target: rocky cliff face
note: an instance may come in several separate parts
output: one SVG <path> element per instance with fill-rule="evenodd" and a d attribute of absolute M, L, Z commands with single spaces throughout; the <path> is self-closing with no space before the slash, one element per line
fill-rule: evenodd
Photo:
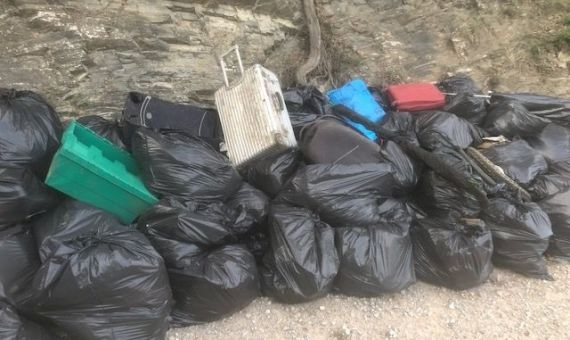
<path fill-rule="evenodd" d="M 61 0 L 1 0 L 0 8 L 0 86 L 32 89 L 41 92 L 65 115 L 99 114 L 110 117 L 120 112 L 126 93 L 131 90 L 143 91 L 175 101 L 211 104 L 212 94 L 222 83 L 215 56 L 234 44 L 240 44 L 245 64 L 262 63 L 278 73 L 286 86 L 292 83 L 294 71 L 307 51 L 301 0 Z M 419 79 L 436 80 L 442 73 L 460 70 L 471 72 L 475 78 L 490 88 L 541 91 L 570 96 L 567 53 L 541 46 L 545 62 L 534 63 L 525 52 L 532 49 L 525 37 L 535 37 L 556 28 L 565 10 L 570 7 L 567 0 L 540 1 L 520 0 L 317 0 L 327 49 L 325 62 L 312 76 L 319 85 L 337 84 L 351 76 L 362 75 L 372 84 Z"/>
<path fill-rule="evenodd" d="M 300 4 L 296 2 L 278 1 L 217 1 L 215 6 L 206 1 L 106 0 L 53 1 L 49 0 L 2 0 L 0 4 L 0 40 L 2 44 L 0 52 L 0 85 L 35 89 L 47 96 L 64 115 L 100 114 L 109 116 L 119 112 L 127 90 L 140 90 L 177 101 L 200 101 L 210 99 L 214 90 L 221 86 L 221 76 L 214 56 L 232 45 L 239 44 L 242 48 L 245 63 L 262 62 L 276 53 L 281 54 L 279 48 L 299 32 Z"/>

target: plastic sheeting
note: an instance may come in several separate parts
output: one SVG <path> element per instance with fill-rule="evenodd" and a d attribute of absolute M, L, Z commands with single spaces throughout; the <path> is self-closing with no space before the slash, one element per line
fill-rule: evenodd
<path fill-rule="evenodd" d="M 531 114 L 520 102 L 511 100 L 501 100 L 499 101 L 493 101 L 492 105 L 488 108 L 488 113 L 483 124 L 483 128 L 493 136 L 498 136 L 502 135 L 508 138 L 532 136 L 539 133 L 550 121 Z"/>
<path fill-rule="evenodd" d="M 526 187 L 530 185 L 538 175 L 546 174 L 548 170 L 548 165 L 545 158 L 538 152 L 532 148 L 523 140 L 518 140 L 507 144 L 495 146 L 481 151 L 485 156 L 496 165 L 500 166 L 510 178 L 514 180 L 518 183 Z"/>
<path fill-rule="evenodd" d="M 17 313 L 16 309 L 0 300 L 0 339 L 5 340 L 56 340 L 56 337 L 48 333 L 48 331 L 41 326 L 24 318 Z"/>
<path fill-rule="evenodd" d="M 300 164 L 301 159 L 301 155 L 299 151 L 295 149 L 291 149 L 276 155 L 263 158 L 250 165 L 247 165 L 243 175 L 248 182 L 272 197 L 278 194 L 285 184 L 295 173 Z"/>
<path fill-rule="evenodd" d="M 31 294 L 31 286 L 34 276 L 40 265 L 40 261 L 33 236 L 28 226 L 22 225 L 15 225 L 0 231 L 0 300 L 6 301 L 14 306 L 19 307 L 29 299 Z"/>
<path fill-rule="evenodd" d="M 480 97 L 476 96 L 484 94 L 471 77 L 465 74 L 460 73 L 446 78 L 439 83 L 439 87 L 444 93 L 455 94 L 446 96 L 446 103 L 444 111 L 453 113 L 473 124 L 479 124 L 483 122 L 487 114 L 486 105 L 487 98 Z"/>
<path fill-rule="evenodd" d="M 77 122 L 85 126 L 94 131 L 94 132 L 110 141 L 117 146 L 124 149 L 127 148 L 123 142 L 121 134 L 121 130 L 117 123 L 106 119 L 102 117 L 94 115 L 89 116 L 83 116 L 77 119 Z"/>
<path fill-rule="evenodd" d="M 172 303 L 170 287 L 163 260 L 142 233 L 133 228 L 121 225 L 115 218 L 102 211 L 76 201 L 66 201 L 56 209 L 36 219 L 33 227 L 41 259 L 41 265 L 34 278 L 32 296 L 24 310 L 42 317 L 65 332 L 71 339 L 111 339 L 115 340 L 142 339 L 164 339 L 168 326 L 168 316 Z"/>
<path fill-rule="evenodd" d="M 326 295 L 332 287 L 339 265 L 339 261 L 334 242 L 334 230 L 327 224 L 318 220 L 315 214 L 309 210 L 285 205 L 274 205 L 271 209 L 269 227 L 269 231 L 271 247 L 264 260 L 265 264 L 262 270 L 263 288 L 265 293 L 283 302 L 292 303 L 309 301 Z"/>
<path fill-rule="evenodd" d="M 485 133 L 467 121 L 451 113 L 440 111 L 429 111 L 418 114 L 415 121 L 417 136 L 422 147 L 429 150 L 433 150 L 442 147 L 454 147 L 464 149 L 470 146 L 474 143 L 479 143 Z"/>
<path fill-rule="evenodd" d="M 413 186 L 414 181 L 405 181 L 398 177 L 398 172 L 392 163 L 384 162 L 375 164 L 341 165 L 309 165 L 299 170 L 286 189 L 281 192 L 278 199 L 294 205 L 302 206 L 318 212 L 321 218 L 334 227 L 348 225 L 368 225 L 380 222 L 382 214 L 393 207 L 386 199 L 395 195 L 400 191 L 405 191 Z M 412 171 L 410 176 L 416 178 Z"/>
<path fill-rule="evenodd" d="M 549 245 L 549 240 L 552 235 L 552 226 L 548 215 L 535 203 L 516 204 L 505 199 L 494 199 L 484 212 L 484 218 L 493 234 L 494 249 L 493 262 L 498 266 L 506 267 L 512 270 L 532 277 L 543 278 L 550 278 L 545 260 L 543 256 Z"/>
<path fill-rule="evenodd" d="M 472 288 L 483 283 L 487 280 L 493 269 L 491 260 L 493 251 L 492 233 L 481 220 L 481 225 L 468 225 L 459 221 L 433 218 L 418 219 L 412 228 L 411 235 L 414 247 L 415 270 L 418 278 L 423 281 L 457 290 Z"/>
<path fill-rule="evenodd" d="M 43 180 L 50 164 L 51 159 L 59 146 L 63 128 L 58 116 L 52 107 L 39 95 L 30 91 L 20 91 L 4 89 L 0 89 L 0 166 L 23 166 L 28 167 Z"/>
<path fill-rule="evenodd" d="M 335 289 L 346 295 L 365 297 L 377 296 L 384 293 L 396 292 L 406 288 L 415 282 L 415 275 L 412 251 L 412 246 L 409 231 L 412 219 L 408 212 L 407 207 L 404 202 L 389 199 L 391 209 L 382 215 L 378 223 L 365 226 L 350 226 L 335 228 L 335 241 L 340 263 L 339 271 L 335 283 Z"/>
<path fill-rule="evenodd" d="M 246 306 L 259 294 L 259 280 L 255 258 L 243 245 L 227 245 L 236 240 L 232 230 L 233 216 L 224 204 L 216 203 L 207 204 L 191 202 L 182 203 L 167 197 L 139 217 L 138 228 L 145 233 L 166 263 L 175 302 L 172 313 L 171 327 L 182 327 L 216 320 L 232 314 Z"/>
<path fill-rule="evenodd" d="M 4 168 L 0 167 L 0 226 L 10 224 L 21 222 L 28 218 L 38 214 L 47 210 L 55 205 L 59 202 L 59 197 L 57 193 L 45 185 L 32 171 L 22 167 L 8 167 Z"/>
<path fill-rule="evenodd" d="M 241 185 L 241 180 L 238 174 L 231 165 L 228 159 L 207 143 L 197 138 L 182 133 L 172 132 L 163 134 L 142 128 L 136 131 L 132 139 L 132 151 L 135 158 L 141 167 L 143 179 L 149 190 L 159 195 L 171 195 L 187 200 L 197 200 L 210 201 L 219 200 L 224 201 L 234 193 Z"/>

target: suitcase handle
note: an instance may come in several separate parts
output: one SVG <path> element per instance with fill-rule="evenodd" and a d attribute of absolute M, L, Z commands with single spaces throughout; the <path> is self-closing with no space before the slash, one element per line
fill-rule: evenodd
<path fill-rule="evenodd" d="M 230 86 L 229 81 L 227 75 L 227 68 L 224 59 L 230 54 L 234 52 L 237 58 L 239 71 L 240 71 L 240 75 L 238 81 L 242 79 L 244 74 L 244 71 L 238 45 L 234 45 L 233 47 L 229 49 L 226 53 L 222 54 L 219 58 L 219 62 L 222 69 L 222 70 L 225 86 L 228 87 Z"/>

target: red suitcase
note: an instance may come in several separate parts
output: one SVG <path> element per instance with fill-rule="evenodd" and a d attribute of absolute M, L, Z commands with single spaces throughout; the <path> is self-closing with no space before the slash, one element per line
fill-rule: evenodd
<path fill-rule="evenodd" d="M 445 105 L 445 97 L 441 91 L 434 85 L 429 83 L 419 83 L 415 84 L 408 84 L 394 85 L 387 87 L 386 94 L 393 108 L 399 111 L 418 111 L 442 109 Z"/>

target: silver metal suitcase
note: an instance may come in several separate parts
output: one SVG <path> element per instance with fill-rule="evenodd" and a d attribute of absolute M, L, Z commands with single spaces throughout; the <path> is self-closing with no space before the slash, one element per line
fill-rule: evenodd
<path fill-rule="evenodd" d="M 225 86 L 216 91 L 215 100 L 221 123 L 229 158 L 235 167 L 240 167 L 257 159 L 277 153 L 297 145 L 278 79 L 275 74 L 257 64 L 244 71 L 238 47 L 235 46 L 219 58 L 223 74 Z M 234 51 L 237 58 L 240 77 L 232 84 L 228 81 L 227 68 L 224 58 Z"/>

